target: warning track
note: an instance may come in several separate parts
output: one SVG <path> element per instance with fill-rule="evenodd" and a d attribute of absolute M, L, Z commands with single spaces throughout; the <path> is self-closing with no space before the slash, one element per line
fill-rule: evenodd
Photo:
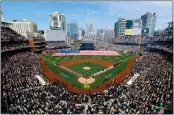
<path fill-rule="evenodd" d="M 136 59 L 140 57 L 137 57 L 130 59 L 128 62 L 126 69 L 121 72 L 114 77 L 113 76 L 110 80 L 106 81 L 101 85 L 95 88 L 83 89 L 78 88 L 69 83 L 65 80 L 50 70 L 45 63 L 44 58 L 40 58 L 41 67 L 42 67 L 44 75 L 49 79 L 51 83 L 57 81 L 61 82 L 62 83 L 66 84 L 67 89 L 72 92 L 79 93 L 87 94 L 91 93 L 90 94 L 98 92 L 102 92 L 103 91 L 108 87 L 113 84 L 119 84 L 123 82 L 126 78 L 126 77 L 132 70 L 135 58 Z M 67 62 L 67 66 L 73 65 L 75 63 L 69 64 Z M 109 67 L 109 64 L 113 64 L 114 63 L 109 63 L 108 65 Z M 77 61 L 76 63 L 81 63 Z M 75 61 L 74 59 L 73 62 Z M 99 59 L 97 62 L 98 63 Z M 65 64 L 64 62 L 63 64 Z"/>

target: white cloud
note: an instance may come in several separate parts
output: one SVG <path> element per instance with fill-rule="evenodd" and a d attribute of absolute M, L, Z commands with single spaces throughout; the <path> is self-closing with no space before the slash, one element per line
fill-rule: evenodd
<path fill-rule="evenodd" d="M 164 7 L 172 6 L 172 1 L 153 1 L 149 2 L 152 3 L 152 4 Z"/>
<path fill-rule="evenodd" d="M 147 12 L 156 12 L 157 16 L 156 27 L 156 29 L 161 28 L 163 28 L 167 26 L 167 22 L 172 20 L 172 2 L 170 1 L 151 1 L 143 2 L 145 1 L 133 2 L 129 2 L 126 1 L 122 2 L 108 2 L 100 5 L 106 10 L 106 14 L 105 15 L 109 17 L 115 17 L 115 21 L 117 21 L 118 17 L 124 17 L 128 19 L 135 19 L 139 17 Z"/>

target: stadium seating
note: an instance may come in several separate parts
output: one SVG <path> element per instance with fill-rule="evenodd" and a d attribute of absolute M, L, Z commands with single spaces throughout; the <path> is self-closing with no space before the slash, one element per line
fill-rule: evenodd
<path fill-rule="evenodd" d="M 40 64 L 38 55 L 34 53 L 29 50 L 23 50 L 19 51 L 15 50 L 9 52 L 3 53 L 2 52 L 1 65 L 1 113 L 12 114 L 157 114 L 163 110 L 163 113 L 173 114 L 173 61 L 167 58 L 173 59 L 173 55 L 167 55 L 163 53 L 159 53 L 158 51 L 152 52 L 146 48 L 151 46 L 146 46 L 142 48 L 142 52 L 143 56 L 138 60 L 135 61 L 133 71 L 129 74 L 127 79 L 131 78 L 134 74 L 139 73 L 140 75 L 132 84 L 131 86 L 127 87 L 124 83 L 120 85 L 112 85 L 108 86 L 105 91 L 92 94 L 88 95 L 84 94 L 80 94 L 69 92 L 65 84 L 61 82 L 57 81 L 52 83 L 43 75 L 43 71 Z M 5 40 L 6 42 L 2 42 L 1 49 L 6 50 L 13 48 L 19 47 L 23 47 L 20 41 L 18 44 L 12 44 L 12 42 L 8 42 L 6 41 L 16 39 L 16 41 L 25 40 L 24 36 L 21 36 L 12 30 L 6 27 L 1 27 L 1 32 L 2 36 L 1 40 Z M 115 51 L 138 51 L 139 46 L 120 45 L 116 45 L 111 43 L 97 42 L 96 47 L 97 49 L 101 49 L 107 52 L 106 50 Z M 156 36 L 152 38 L 148 38 L 144 41 L 152 42 L 157 41 L 169 41 L 173 40 L 173 36 L 172 31 L 174 30 L 170 27 L 165 29 Z M 93 45 L 89 44 L 84 44 L 84 48 L 82 44 L 82 49 L 87 50 L 93 50 Z M 44 85 L 40 84 L 39 80 L 35 76 L 36 74 L 41 76 L 41 78 L 49 84 Z M 161 45 L 158 47 L 159 44 L 153 47 L 158 48 L 165 50 L 166 45 Z M 125 42 L 129 41 L 128 38 L 120 42 Z M 138 39 L 133 41 L 134 42 L 138 43 Z M 90 53 L 87 51 L 83 51 L 81 52 Z M 70 51 L 62 51 L 66 53 Z M 64 46 L 65 44 L 60 45 L 58 46 Z M 172 48 L 168 50 L 173 51 Z M 77 52 L 74 49 L 73 52 Z M 53 46 L 50 44 L 51 48 Z"/>

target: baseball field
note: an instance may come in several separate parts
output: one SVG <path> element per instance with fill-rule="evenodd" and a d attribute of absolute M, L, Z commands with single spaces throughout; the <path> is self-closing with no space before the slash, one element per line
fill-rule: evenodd
<path fill-rule="evenodd" d="M 67 85 L 67 86 L 71 91 L 76 92 L 75 90 L 81 90 L 81 92 L 86 90 L 86 91 L 90 89 L 91 91 L 94 89 L 99 91 L 99 88 L 105 87 L 107 83 L 108 84 L 115 83 L 119 83 L 123 81 L 126 76 L 132 69 L 134 58 L 135 57 L 133 54 L 121 53 L 120 56 L 70 56 L 56 57 L 51 55 L 53 54 L 44 54 L 40 55 L 41 59 L 41 63 L 43 71 L 46 77 L 52 81 L 60 81 Z"/>

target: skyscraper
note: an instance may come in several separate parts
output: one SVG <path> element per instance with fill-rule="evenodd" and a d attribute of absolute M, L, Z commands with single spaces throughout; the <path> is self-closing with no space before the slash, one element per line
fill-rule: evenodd
<path fill-rule="evenodd" d="M 101 29 L 97 29 L 97 37 L 101 36 L 100 35 L 100 33 L 104 33 L 104 29 L 102 27 Z"/>
<path fill-rule="evenodd" d="M 142 26 L 142 22 L 141 18 L 136 18 L 138 19 L 133 20 L 133 35 L 140 35 L 141 34 Z"/>
<path fill-rule="evenodd" d="M 85 30 L 81 28 L 79 28 L 78 35 L 78 39 L 81 40 L 83 39 L 85 34 Z"/>
<path fill-rule="evenodd" d="M 102 42 L 104 39 L 104 34 L 105 36 L 104 31 L 104 29 L 102 27 L 101 29 L 97 29 L 97 39 L 101 40 Z"/>
<path fill-rule="evenodd" d="M 147 13 L 141 16 L 142 22 L 142 35 L 154 36 L 154 32 L 156 20 L 156 13 L 152 12 L 147 12 Z"/>
<path fill-rule="evenodd" d="M 24 20 L 15 20 L 7 22 L 10 24 L 8 26 L 13 30 L 20 34 L 20 35 L 27 36 L 27 33 L 36 33 L 37 31 L 37 24 L 26 19 L 22 19 Z"/>
<path fill-rule="evenodd" d="M 68 23 L 67 26 L 67 35 L 74 38 L 75 39 L 77 39 L 78 35 L 78 24 L 76 23 Z"/>
<path fill-rule="evenodd" d="M 106 40 L 106 41 L 114 36 L 114 32 L 112 28 L 110 27 L 106 27 L 104 33 L 104 40 Z"/>
<path fill-rule="evenodd" d="M 126 29 L 132 29 L 133 27 L 133 20 L 127 20 L 126 25 Z"/>
<path fill-rule="evenodd" d="M 142 29 L 141 25 L 141 21 L 142 23 L 141 18 L 137 18 L 139 19 L 131 20 L 127 20 L 126 24 L 125 35 L 127 36 L 136 35 L 140 35 L 141 33 L 141 27 Z"/>
<path fill-rule="evenodd" d="M 65 16 L 62 14 L 58 12 L 54 12 L 54 13 L 50 15 L 50 29 L 55 30 L 61 30 L 66 31 L 66 25 Z"/>
<path fill-rule="evenodd" d="M 114 33 L 115 37 L 122 36 L 126 35 L 125 34 L 125 30 L 127 21 L 125 18 L 119 18 L 117 22 L 115 24 L 114 29 Z"/>
<path fill-rule="evenodd" d="M 94 32 L 93 24 L 89 21 L 86 25 L 86 33 Z"/>

